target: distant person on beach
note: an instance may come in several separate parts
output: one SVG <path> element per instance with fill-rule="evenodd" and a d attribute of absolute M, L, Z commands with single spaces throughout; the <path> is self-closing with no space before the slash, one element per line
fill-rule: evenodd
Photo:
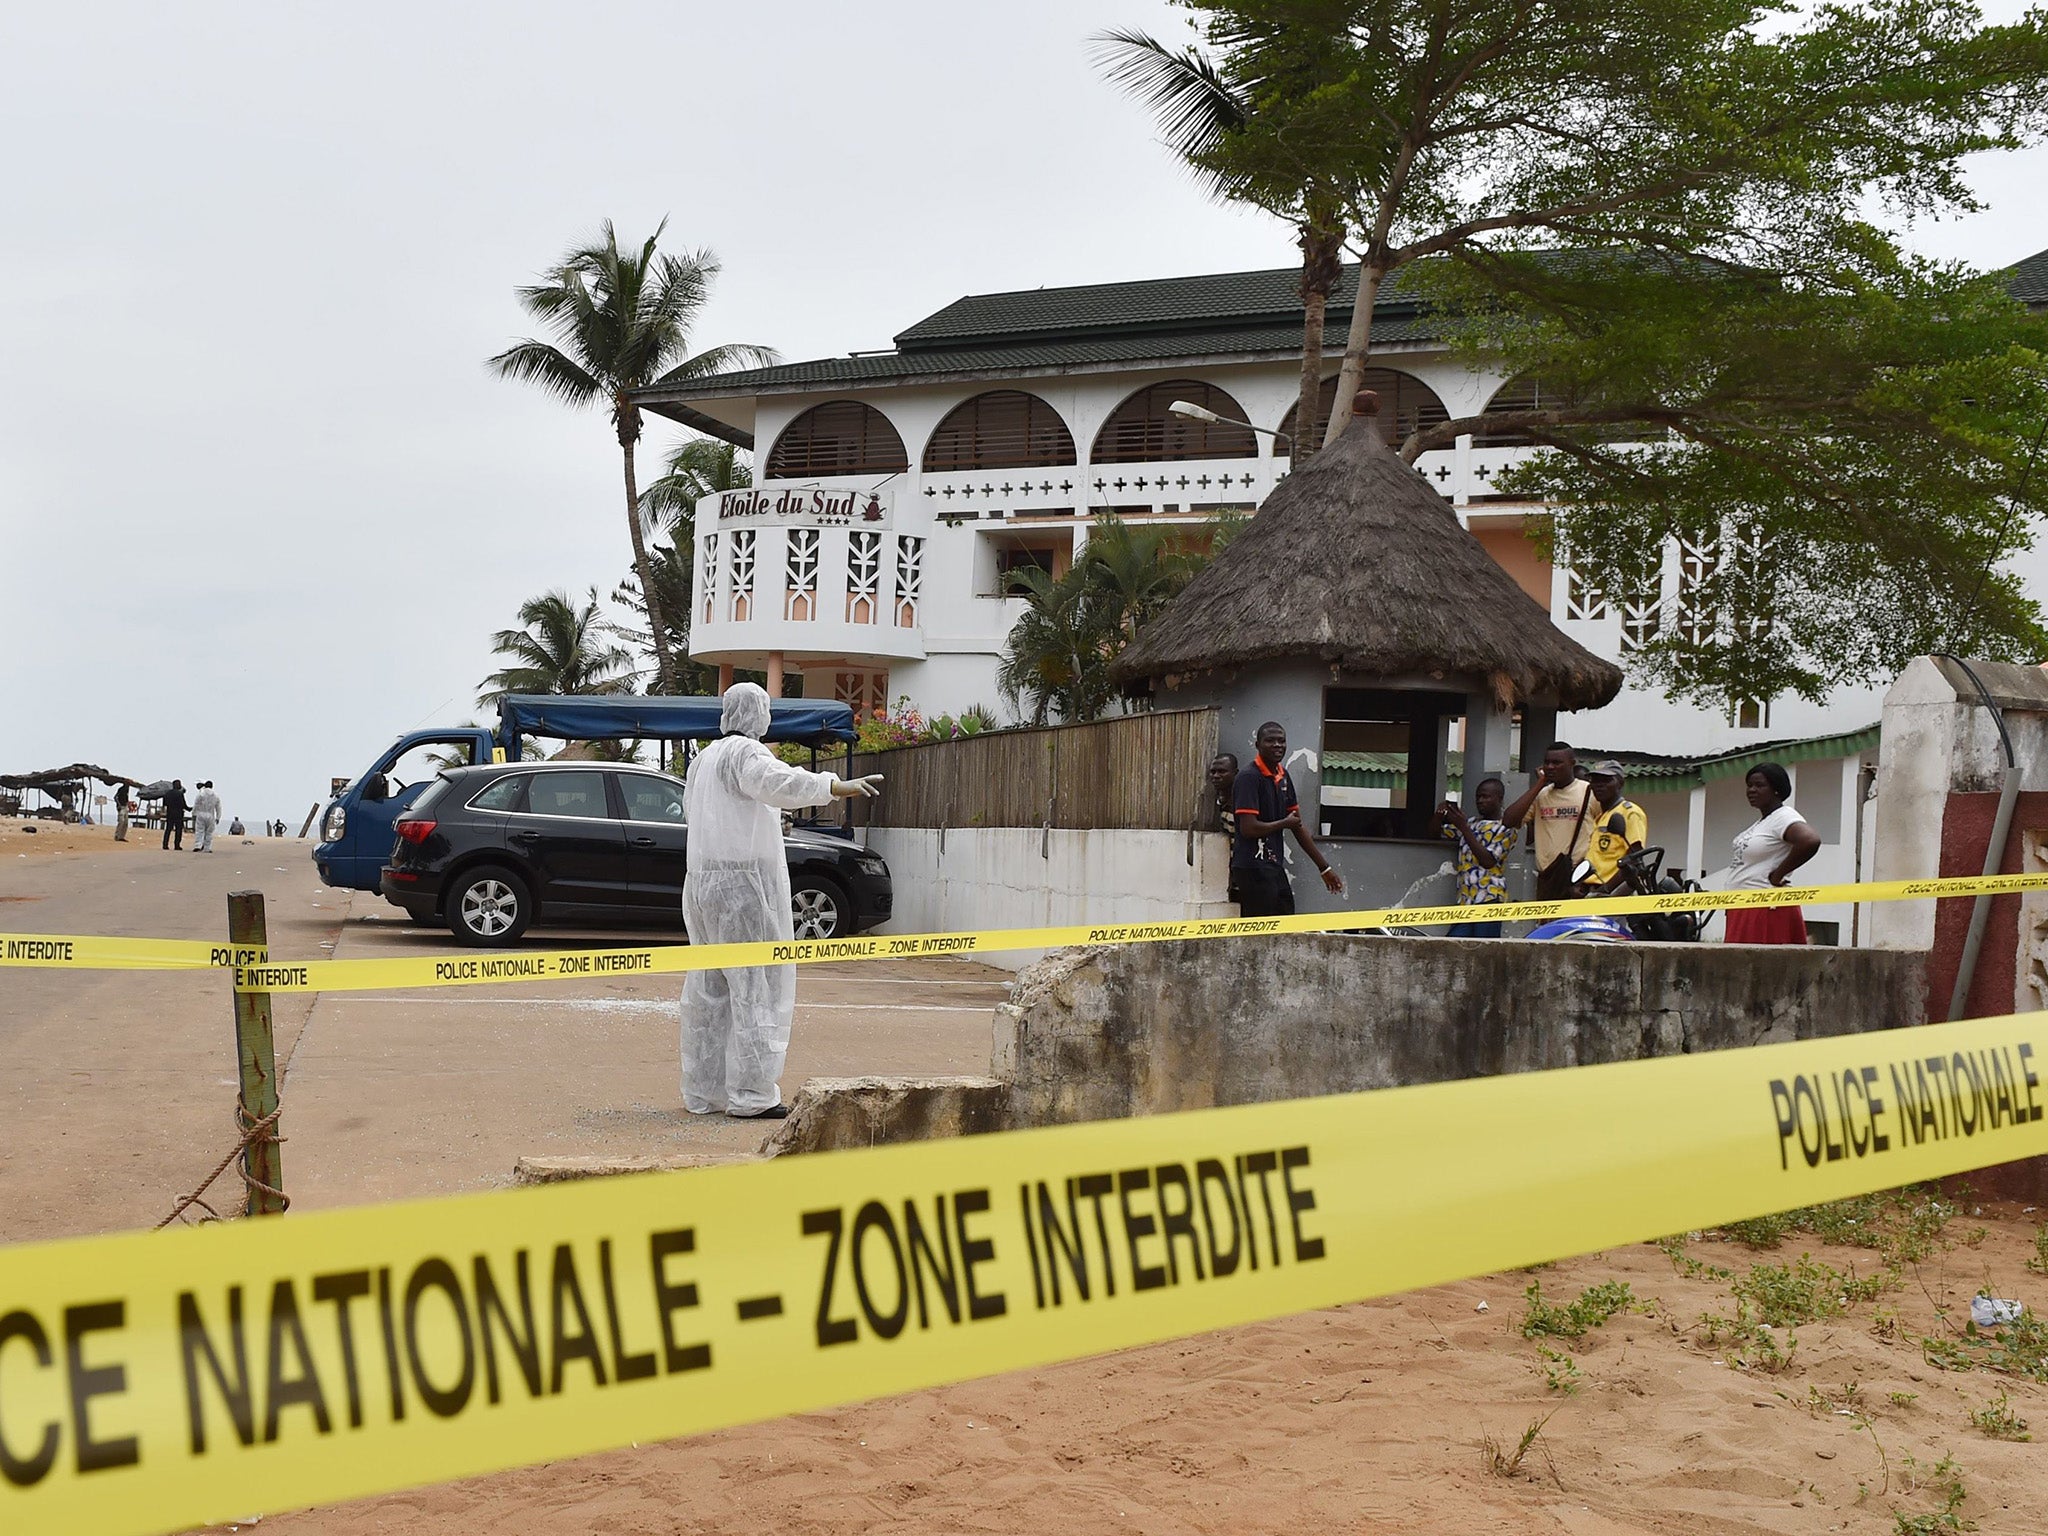
<path fill-rule="evenodd" d="M 1262 723 L 1254 737 L 1256 753 L 1253 763 L 1238 774 L 1233 795 L 1236 838 L 1230 865 L 1242 917 L 1289 916 L 1296 910 L 1291 882 L 1285 863 L 1285 837 L 1288 832 L 1317 867 L 1328 890 L 1342 895 L 1345 885 L 1304 825 L 1294 784 L 1285 766 L 1287 732 L 1277 721 Z"/>
<path fill-rule="evenodd" d="M 114 799 L 117 815 L 114 837 L 116 841 L 126 842 L 129 823 L 129 786 L 126 782 L 116 785 Z"/>
<path fill-rule="evenodd" d="M 194 852 L 207 853 L 213 852 L 213 840 L 221 815 L 221 802 L 210 780 L 198 784 L 193 806 L 195 841 Z"/>
<path fill-rule="evenodd" d="M 183 851 L 182 840 L 188 803 L 182 780 L 175 779 L 160 800 L 164 819 L 163 850 L 173 850 L 175 838 L 175 851 Z"/>
<path fill-rule="evenodd" d="M 241 837 L 246 835 L 246 828 L 238 817 L 229 822 L 228 835 L 235 837 Z"/>

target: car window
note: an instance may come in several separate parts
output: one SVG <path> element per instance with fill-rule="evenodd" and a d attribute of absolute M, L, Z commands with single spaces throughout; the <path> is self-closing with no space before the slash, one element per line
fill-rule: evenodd
<path fill-rule="evenodd" d="M 624 796 L 627 820 L 681 825 L 684 821 L 683 788 L 679 783 L 645 774 L 622 773 L 617 777 Z"/>
<path fill-rule="evenodd" d="M 531 775 L 511 774 L 500 778 L 491 783 L 475 796 L 469 803 L 472 808 L 493 811 L 515 811 L 520 809 L 526 784 Z"/>
<path fill-rule="evenodd" d="M 609 819 L 610 814 L 602 774 L 594 769 L 532 774 L 528 790 L 527 810 L 530 814 L 598 819 Z"/>
<path fill-rule="evenodd" d="M 416 816 L 432 808 L 448 792 L 449 784 L 445 778 L 437 778 L 433 783 L 427 786 L 411 808 L 411 812 Z"/>

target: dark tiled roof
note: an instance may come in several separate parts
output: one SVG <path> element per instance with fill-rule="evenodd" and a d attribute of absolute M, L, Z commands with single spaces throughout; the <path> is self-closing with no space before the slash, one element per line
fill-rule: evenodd
<path fill-rule="evenodd" d="M 1012 339 L 1089 330 L 1211 329 L 1221 325 L 1276 321 L 1301 314 L 1298 267 L 964 296 L 894 337 L 899 349 L 910 350 L 998 336 Z M 1356 292 L 1357 268 L 1346 268 L 1330 298 L 1330 313 L 1348 320 Z M 1407 313 L 1414 309 L 1398 273 L 1375 305 Z"/>
<path fill-rule="evenodd" d="M 894 353 L 846 356 L 731 372 L 639 392 L 637 398 L 648 406 L 820 386 L 860 387 L 948 374 L 997 375 L 1067 367 L 1299 352 L 1298 268 L 1273 269 L 964 296 L 898 334 Z M 1374 343 L 1433 341 L 1438 333 L 1397 273 L 1375 303 Z M 2008 268 L 2010 291 L 2024 303 L 2048 306 L 2048 250 Z M 1325 346 L 1342 348 L 1356 290 L 1356 267 L 1348 267 L 1330 299 Z"/>
<path fill-rule="evenodd" d="M 2048 251 L 2042 251 L 2017 262 L 2007 270 L 2008 289 L 2016 299 L 2031 306 L 2048 305 Z"/>
<path fill-rule="evenodd" d="M 954 373 L 976 376 L 1075 366 L 1202 359 L 1241 354 L 1299 355 L 1303 335 L 1298 317 L 1290 324 L 1249 325 L 1224 329 L 1084 335 L 1002 345 L 950 347 L 829 358 L 724 374 L 640 391 L 637 397 L 643 405 L 823 385 L 855 387 Z M 1415 316 L 1398 312 L 1375 317 L 1373 340 L 1377 344 L 1433 339 L 1433 328 Z M 1341 350 L 1349 320 L 1348 313 L 1325 327 L 1326 346 Z"/>

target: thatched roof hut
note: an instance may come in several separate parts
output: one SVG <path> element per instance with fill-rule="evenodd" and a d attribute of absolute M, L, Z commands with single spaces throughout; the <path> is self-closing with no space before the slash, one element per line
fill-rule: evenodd
<path fill-rule="evenodd" d="M 1480 685 L 1504 707 L 1523 704 L 1572 712 L 1610 703 L 1623 684 L 1622 671 L 1571 640 L 1459 522 L 1451 506 L 1355 416 L 1347 431 L 1279 485 L 1247 526 L 1114 666 L 1118 680 L 1175 683 L 1199 673 L 1225 673 L 1282 661 L 1313 661 L 1354 676 Z M 1357 410 L 1372 415 L 1378 400 L 1362 390 Z"/>

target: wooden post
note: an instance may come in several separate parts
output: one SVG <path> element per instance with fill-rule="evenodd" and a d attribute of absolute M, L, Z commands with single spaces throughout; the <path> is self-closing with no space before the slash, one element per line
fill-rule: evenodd
<path fill-rule="evenodd" d="M 237 990 L 234 995 L 239 1091 L 238 1124 L 244 1131 L 278 1112 L 279 1094 L 274 1052 L 271 994 L 248 993 Z M 246 1216 L 282 1214 L 286 1207 L 279 1143 L 274 1123 L 243 1149 L 243 1166 L 247 1179 Z M 228 896 L 230 943 L 238 948 L 254 946 L 268 951 L 264 897 L 260 891 L 232 891 Z"/>

